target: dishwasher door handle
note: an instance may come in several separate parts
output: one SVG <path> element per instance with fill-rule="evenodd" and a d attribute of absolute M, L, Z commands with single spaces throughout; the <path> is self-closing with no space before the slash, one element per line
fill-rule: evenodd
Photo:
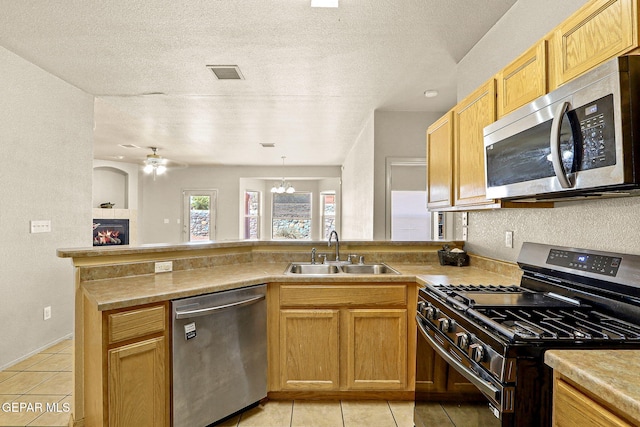
<path fill-rule="evenodd" d="M 254 297 L 248 299 L 227 304 L 203 308 L 192 310 L 180 311 L 176 310 L 175 315 L 175 319 L 180 319 L 203 316 L 215 313 L 226 309 L 240 307 L 249 305 L 254 304 L 260 301 L 265 299 L 265 295 L 262 295 Z"/>

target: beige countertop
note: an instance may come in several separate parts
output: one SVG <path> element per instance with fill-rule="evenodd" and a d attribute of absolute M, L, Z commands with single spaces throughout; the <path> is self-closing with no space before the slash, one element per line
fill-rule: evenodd
<path fill-rule="evenodd" d="M 416 282 L 419 286 L 428 283 L 474 284 L 518 284 L 513 278 L 474 267 L 441 266 L 437 263 L 417 264 L 387 263 L 402 274 L 396 275 L 341 275 L 316 277 L 305 275 L 297 276 L 284 274 L 288 263 L 263 263 L 249 262 L 165 273 L 139 275 L 135 276 L 82 282 L 82 287 L 89 298 L 100 310 L 109 310 L 215 292 L 269 282 L 321 283 L 335 283 Z"/>
<path fill-rule="evenodd" d="M 545 363 L 586 390 L 640 423 L 640 366 L 640 350 L 550 350 L 545 353 Z"/>

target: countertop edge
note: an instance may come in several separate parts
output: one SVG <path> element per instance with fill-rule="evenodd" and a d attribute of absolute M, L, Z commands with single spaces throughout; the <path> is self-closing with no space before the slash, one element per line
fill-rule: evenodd
<path fill-rule="evenodd" d="M 465 277 L 485 277 L 496 278 L 504 283 L 511 281 L 508 277 L 473 267 L 434 266 L 396 263 L 386 263 L 401 274 L 381 275 L 362 274 L 352 275 L 342 274 L 333 276 L 329 275 L 318 276 L 285 274 L 287 263 L 251 263 L 249 267 L 235 274 L 230 266 L 218 266 L 178 272 L 162 273 L 115 279 L 103 279 L 79 283 L 94 307 L 101 311 L 118 309 L 240 288 L 265 283 L 337 284 L 342 283 L 413 283 L 417 286 L 423 286 L 428 283 L 440 283 L 444 281 L 456 283 L 463 283 L 473 281 Z M 488 279 L 480 281 L 485 283 L 493 280 Z M 452 280 L 446 280 L 448 272 Z"/>
<path fill-rule="evenodd" d="M 638 360 L 636 364 L 640 367 L 640 350 L 617 350 L 613 351 L 586 349 L 584 350 L 549 350 L 545 352 L 544 361 L 548 366 L 577 384 L 593 395 L 632 418 L 637 422 L 640 422 L 640 385 L 626 378 L 623 370 L 615 370 L 616 366 L 626 366 L 628 371 L 634 370 L 626 361 L 627 359 Z M 589 352 L 589 357 L 585 357 L 584 352 Z M 601 352 L 595 355 L 594 352 Z"/>

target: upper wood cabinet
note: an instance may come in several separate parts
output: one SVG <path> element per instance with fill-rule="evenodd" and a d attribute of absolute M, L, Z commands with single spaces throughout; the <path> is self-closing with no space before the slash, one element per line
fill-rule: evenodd
<path fill-rule="evenodd" d="M 485 180 L 483 128 L 496 120 L 496 88 L 495 79 L 491 79 L 459 103 L 448 113 L 427 128 L 427 188 L 428 192 L 427 207 L 431 210 L 466 210 L 495 204 L 495 200 L 486 200 Z"/>
<path fill-rule="evenodd" d="M 554 29 L 551 36 L 551 57 L 554 61 L 554 67 L 552 75 L 551 90 L 609 59 L 624 54 L 638 46 L 637 24 L 638 20 L 637 0 L 595 0 L 588 3 Z"/>
<path fill-rule="evenodd" d="M 470 206 L 495 202 L 486 198 L 485 179 L 483 128 L 496 120 L 496 98 L 495 79 L 490 79 L 454 107 L 453 111 L 454 135 L 454 205 L 459 206 Z"/>
<path fill-rule="evenodd" d="M 547 93 L 548 88 L 547 69 L 547 40 L 541 40 L 506 67 L 497 74 L 497 110 L 499 118 Z"/>
<path fill-rule="evenodd" d="M 427 207 L 430 209 L 447 208 L 453 206 L 453 111 L 450 111 L 441 118 L 428 127 L 426 137 L 427 167 L 427 183 L 428 189 Z"/>

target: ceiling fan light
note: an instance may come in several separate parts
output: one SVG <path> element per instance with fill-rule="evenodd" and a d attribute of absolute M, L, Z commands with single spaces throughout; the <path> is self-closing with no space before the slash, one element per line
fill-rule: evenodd
<path fill-rule="evenodd" d="M 148 174 L 152 173 L 154 168 L 153 169 L 153 165 L 149 164 L 147 164 L 146 166 L 145 164 L 143 171 Z"/>
<path fill-rule="evenodd" d="M 156 170 L 156 172 L 159 176 L 160 175 L 165 173 L 167 168 L 163 165 L 159 165 Z"/>

